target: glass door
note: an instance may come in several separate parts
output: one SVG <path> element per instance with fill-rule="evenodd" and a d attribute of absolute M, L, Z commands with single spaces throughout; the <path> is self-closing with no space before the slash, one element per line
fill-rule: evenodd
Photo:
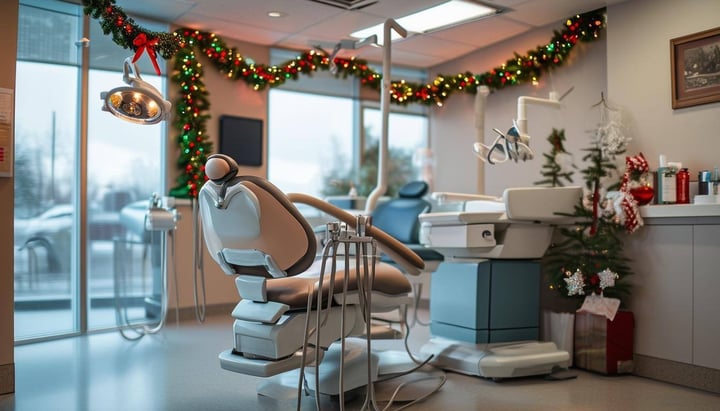
<path fill-rule="evenodd" d="M 15 341 L 29 341 L 116 327 L 124 323 L 123 319 L 134 322 L 156 322 L 155 308 L 160 284 L 159 239 L 137 231 L 137 222 L 122 215 L 142 216 L 153 193 L 163 194 L 164 146 L 165 125 L 141 126 L 125 122 L 101 110 L 100 93 L 122 85 L 122 63 L 131 53 L 115 44 L 103 34 L 98 23 L 83 16 L 81 7 L 60 1 L 21 0 L 19 17 L 16 105 L 14 241 Z M 164 91 L 164 77 L 154 75 L 150 61 L 138 62 L 144 80 Z M 167 26 L 149 26 L 156 31 L 167 30 Z M 87 118 L 87 129 L 80 124 L 80 118 Z M 123 318 L 117 315 L 122 308 Z"/>

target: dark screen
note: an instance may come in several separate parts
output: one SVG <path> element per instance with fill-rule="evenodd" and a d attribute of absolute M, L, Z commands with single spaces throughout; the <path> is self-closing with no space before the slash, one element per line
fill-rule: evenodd
<path fill-rule="evenodd" d="M 262 166 L 263 150 L 262 144 L 263 138 L 263 120 L 231 116 L 220 116 L 220 141 L 219 153 L 227 155 L 233 158 L 239 165 L 252 166 Z"/>

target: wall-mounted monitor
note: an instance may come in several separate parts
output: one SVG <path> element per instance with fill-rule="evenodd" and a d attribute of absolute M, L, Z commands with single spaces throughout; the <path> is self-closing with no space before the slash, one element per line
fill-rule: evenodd
<path fill-rule="evenodd" d="M 235 159 L 238 165 L 251 166 L 262 166 L 263 162 L 263 121 L 259 119 L 255 119 L 226 115 L 222 115 L 219 120 L 220 121 L 219 134 L 219 153 L 227 155 Z"/>

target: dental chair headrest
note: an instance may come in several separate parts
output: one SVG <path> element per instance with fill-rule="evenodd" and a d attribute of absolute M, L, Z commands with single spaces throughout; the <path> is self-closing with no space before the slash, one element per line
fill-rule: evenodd
<path fill-rule="evenodd" d="M 238 166 L 234 159 L 226 155 L 220 154 L 214 154 L 209 156 L 205 166 L 205 173 L 210 180 L 217 184 L 222 184 L 227 182 L 237 175 L 238 170 Z"/>
<path fill-rule="evenodd" d="M 224 208 L 225 199 L 225 195 L 227 191 L 227 187 L 232 185 L 238 181 L 237 175 L 238 171 L 238 166 L 234 159 L 226 155 L 220 154 L 214 154 L 208 157 L 205 166 L 205 173 L 209 180 L 216 184 L 215 191 L 218 197 L 215 206 L 219 208 Z"/>
<path fill-rule="evenodd" d="M 429 188 L 428 184 L 424 181 L 415 181 L 408 183 L 399 189 L 398 196 L 401 198 L 421 198 L 426 195 Z"/>

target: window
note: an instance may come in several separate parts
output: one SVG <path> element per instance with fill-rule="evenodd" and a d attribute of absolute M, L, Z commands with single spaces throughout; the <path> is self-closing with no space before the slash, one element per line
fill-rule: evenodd
<path fill-rule="evenodd" d="M 269 91 L 268 128 L 268 178 L 285 192 L 301 192 L 320 197 L 348 194 L 352 185 L 361 196 L 366 196 L 376 186 L 377 148 L 382 129 L 381 111 L 377 102 L 360 99 L 359 82 L 353 79 L 336 79 L 326 72 L 313 73 L 313 79 L 288 83 L 280 89 L 273 89 Z M 417 150 L 427 148 L 427 117 L 424 108 L 391 107 L 388 126 L 388 142 L 390 153 L 389 170 L 391 174 L 387 195 L 396 195 L 398 187 L 418 177 L 419 172 L 414 165 L 413 159 Z M 295 56 L 286 51 L 273 51 L 272 64 L 279 64 Z M 425 73 L 414 70 L 413 75 L 418 76 Z"/>
<path fill-rule="evenodd" d="M 423 175 L 422 165 L 418 161 L 418 156 L 424 152 L 427 147 L 427 135 L 428 121 L 426 116 L 418 114 L 398 113 L 390 112 L 388 122 L 388 147 L 390 160 L 388 166 L 388 196 L 396 196 L 398 189 L 408 182 L 417 179 L 428 179 L 428 176 Z M 378 108 L 363 107 L 364 140 L 361 165 L 361 169 L 367 169 L 377 162 L 377 151 L 382 128 L 382 113 Z M 377 178 L 375 173 L 365 177 L 365 181 L 358 182 L 361 192 L 367 192 L 375 186 Z"/>
<path fill-rule="evenodd" d="M 321 197 L 326 184 L 333 184 L 336 177 L 351 175 L 355 140 L 353 130 L 353 100 L 347 98 L 317 95 L 283 90 L 272 90 L 269 95 L 268 166 L 269 180 L 286 192 L 302 192 Z M 337 175 L 329 174 L 337 171 Z"/>

